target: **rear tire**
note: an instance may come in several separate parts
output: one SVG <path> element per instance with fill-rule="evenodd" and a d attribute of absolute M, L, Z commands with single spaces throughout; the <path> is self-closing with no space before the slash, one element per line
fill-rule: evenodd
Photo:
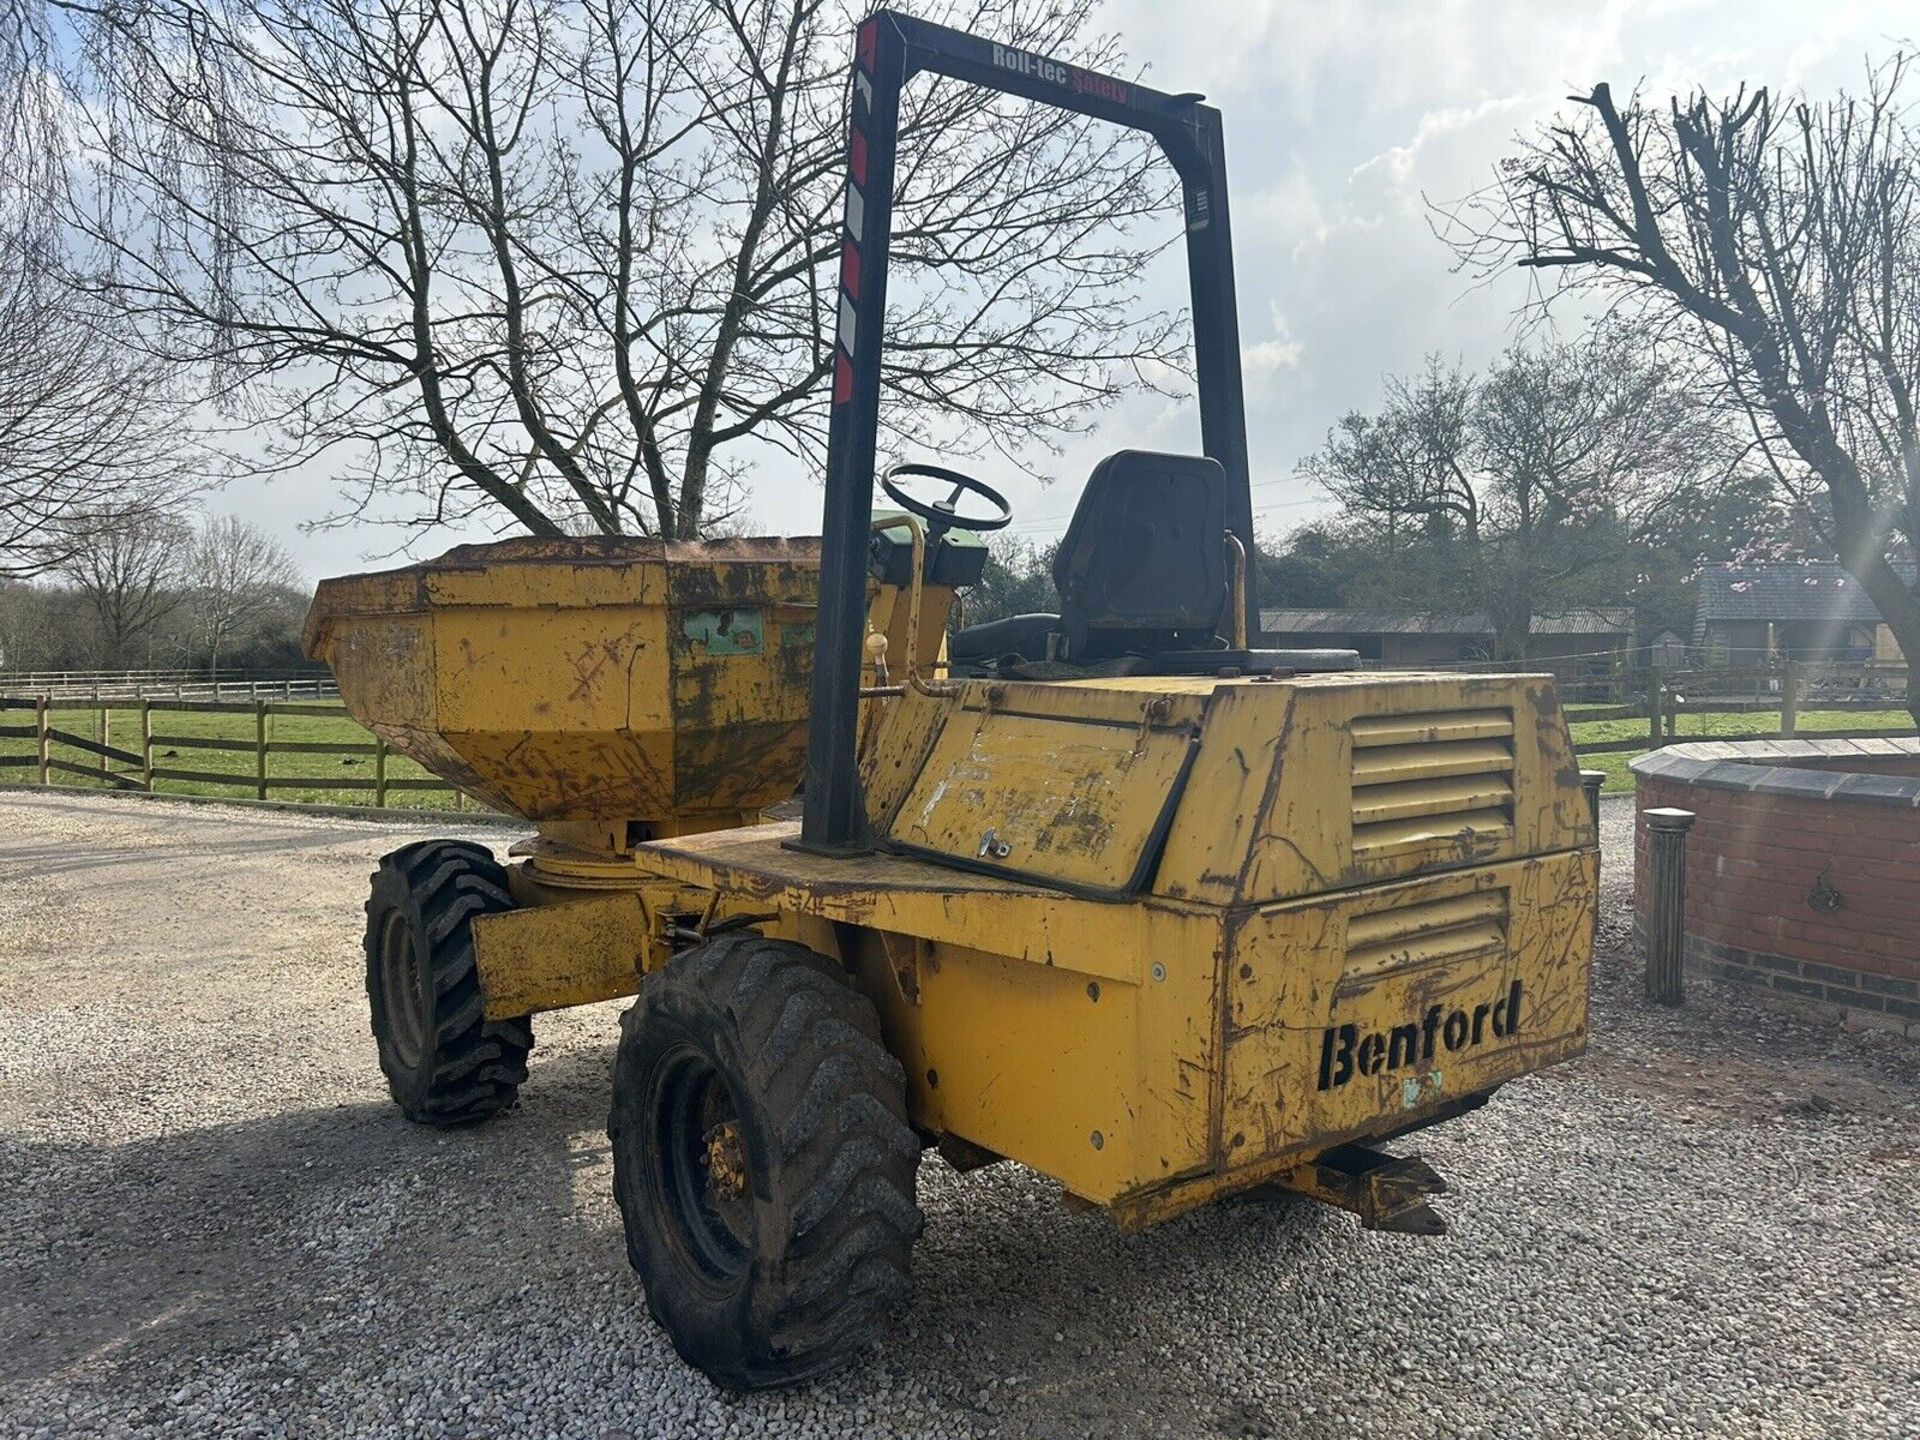
<path fill-rule="evenodd" d="M 913 1195 L 921 1145 L 906 1120 L 904 1073 L 882 1044 L 877 1014 L 829 961 L 801 946 L 741 930 L 686 951 L 644 981 L 638 1001 L 623 1017 L 610 1122 L 615 1194 L 621 1209 L 630 1261 L 643 1280 L 649 1310 L 685 1360 L 732 1390 L 757 1390 L 799 1384 L 831 1370 L 876 1336 L 886 1313 L 908 1290 L 911 1247 L 923 1223 Z"/>
<path fill-rule="evenodd" d="M 485 1119 L 514 1105 L 534 1039 L 528 1018 L 485 1022 L 471 928 L 473 918 L 513 908 L 504 870 L 487 849 L 466 841 L 430 840 L 403 847 L 383 857 L 372 878 L 364 946 L 372 1031 L 392 1097 L 411 1121 L 438 1126 L 465 1125 Z"/>

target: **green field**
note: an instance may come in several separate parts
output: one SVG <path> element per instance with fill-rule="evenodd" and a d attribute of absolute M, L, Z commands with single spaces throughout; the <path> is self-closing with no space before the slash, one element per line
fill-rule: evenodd
<path fill-rule="evenodd" d="M 1777 735 L 1782 724 L 1779 710 L 1757 710 L 1740 713 L 1690 713 L 1682 706 L 1673 720 L 1676 739 L 1725 739 Z M 1858 709 L 1834 710 L 1803 709 L 1798 716 L 1796 734 L 1811 738 L 1823 731 L 1883 730 L 1890 734 L 1914 734 L 1913 718 L 1903 709 L 1862 710 Z M 1645 737 L 1649 729 L 1645 718 L 1619 720 L 1581 721 L 1579 711 L 1599 706 L 1568 706 L 1570 727 L 1575 747 Z M 1632 777 L 1627 764 L 1644 750 L 1582 756 L 1582 764 L 1588 768 L 1604 770 L 1608 776 L 1603 793 L 1620 793 L 1632 790 Z"/>
<path fill-rule="evenodd" d="M 256 719 L 250 714 L 165 710 L 156 705 L 152 711 L 154 767 L 234 776 L 234 783 L 158 779 L 154 788 L 159 793 L 255 799 Z M 322 784 L 274 786 L 268 796 L 277 802 L 373 805 L 375 760 L 371 755 L 269 754 L 268 773 L 270 779 L 365 782 L 361 788 L 333 788 Z M 312 713 L 268 715 L 268 742 L 365 746 L 373 737 L 335 705 L 313 705 Z M 475 805 L 451 790 L 388 789 L 386 808 L 448 810 Z M 140 725 L 137 705 L 108 711 L 106 742 L 116 748 L 138 753 Z M 51 728 L 101 741 L 101 711 L 56 706 L 50 713 Z M 385 767 L 388 781 L 431 778 L 419 765 L 397 754 L 388 754 Z M 99 770 L 101 757 L 55 742 L 50 756 Z M 244 749 L 212 749 L 171 744 L 163 737 L 208 738 L 243 743 Z M 34 756 L 34 739 L 0 735 L 0 756 Z M 106 787 L 106 780 L 57 772 L 51 777 L 54 784 L 97 789 Z M 35 714 L 31 709 L 0 710 L 0 727 L 32 726 Z M 37 776 L 33 767 L 0 767 L 0 783 L 33 781 Z M 138 781 L 139 768 L 108 760 L 108 768 Z"/>
<path fill-rule="evenodd" d="M 251 799 L 255 793 L 255 718 L 250 714 L 162 710 L 152 711 L 155 768 L 192 770 L 235 777 L 231 785 L 205 781 L 157 780 L 157 792 Z M 268 794 L 278 802 L 372 805 L 374 757 L 298 753 L 269 755 L 268 774 L 273 779 L 363 781 L 364 787 L 336 789 L 321 785 L 273 787 Z M 364 746 L 372 737 L 336 706 L 315 705 L 309 713 L 268 715 L 268 742 Z M 1679 739 L 1776 735 L 1782 719 L 1777 709 L 1735 713 L 1689 713 L 1682 707 L 1675 723 Z M 1904 710 L 1802 710 L 1797 731 L 1808 736 L 1831 730 L 1876 730 L 1914 734 L 1911 718 Z M 1607 707 L 1573 704 L 1568 710 L 1575 747 L 1646 737 L 1645 718 L 1587 721 L 1581 712 Z M 387 808 L 443 810 L 474 806 L 449 790 L 389 789 Z M 1628 762 L 1643 750 L 1584 756 L 1583 765 L 1607 772 L 1606 793 L 1623 793 L 1633 788 Z M 102 739 L 100 712 L 87 708 L 56 708 L 51 714 L 51 727 L 97 740 Z M 137 706 L 111 710 L 105 741 L 123 750 L 138 751 L 139 721 Z M 386 757 L 388 781 L 429 779 L 424 769 L 397 754 Z M 243 744 L 243 749 L 209 749 L 168 744 L 167 736 L 222 739 Z M 98 771 L 99 757 L 55 742 L 51 755 Z M 30 737 L 0 736 L 0 756 L 33 756 L 35 747 Z M 54 784 L 101 789 L 107 783 L 95 777 L 55 773 Z M 0 726 L 32 726 L 32 709 L 0 710 Z M 36 776 L 32 767 L 0 767 L 0 783 L 30 781 Z M 138 769 L 109 761 L 111 769 L 138 778 Z"/>

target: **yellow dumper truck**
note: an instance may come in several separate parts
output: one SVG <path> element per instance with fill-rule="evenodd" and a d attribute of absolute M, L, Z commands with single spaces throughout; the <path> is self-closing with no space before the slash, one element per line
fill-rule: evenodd
<path fill-rule="evenodd" d="M 1251 519 L 1219 119 L 1210 107 L 882 11 L 858 31 L 824 536 L 819 540 L 520 539 L 321 585 L 306 630 L 308 652 L 330 663 L 349 709 L 396 749 L 536 829 L 507 864 L 461 840 L 411 844 L 381 861 L 367 906 L 367 985 L 381 1064 L 398 1105 L 424 1124 L 472 1123 L 509 1107 L 526 1078 L 535 1012 L 637 994 L 622 1023 L 610 1119 L 616 1194 L 649 1307 L 687 1360 L 737 1389 L 792 1384 L 822 1372 L 869 1338 L 908 1284 L 918 1162 L 933 1146 L 958 1170 L 1016 1160 L 1135 1229 L 1254 1186 L 1306 1193 L 1384 1229 L 1433 1233 L 1437 1174 L 1376 1144 L 1479 1106 L 1500 1086 L 1585 1048 L 1597 841 L 1553 683 L 1547 676 L 1371 673 L 1346 653 L 1252 649 Z M 939 464 L 898 465 L 878 478 L 894 509 L 872 511 L 894 124 L 901 84 L 925 70 L 1147 129 L 1185 186 L 1203 456 L 1121 451 L 1093 471 L 1057 556 L 1061 611 L 964 626 L 957 610 L 1009 508 L 987 484 Z M 801 820 L 764 818 L 800 790 Z"/>

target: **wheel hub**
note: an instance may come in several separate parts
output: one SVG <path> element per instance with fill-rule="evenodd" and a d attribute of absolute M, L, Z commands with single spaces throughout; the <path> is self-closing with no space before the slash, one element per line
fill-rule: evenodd
<path fill-rule="evenodd" d="M 745 1194 L 748 1184 L 748 1175 L 744 1146 L 737 1120 L 729 1119 L 711 1126 L 705 1134 L 706 1149 L 705 1156 L 709 1191 L 715 1199 L 723 1202 L 736 1200 Z"/>
<path fill-rule="evenodd" d="M 710 1056 L 692 1044 L 681 1044 L 653 1076 L 656 1140 L 647 1157 L 673 1227 L 690 1259 L 713 1281 L 731 1283 L 746 1271 L 754 1242 L 753 1185 L 746 1137 L 729 1086 Z"/>

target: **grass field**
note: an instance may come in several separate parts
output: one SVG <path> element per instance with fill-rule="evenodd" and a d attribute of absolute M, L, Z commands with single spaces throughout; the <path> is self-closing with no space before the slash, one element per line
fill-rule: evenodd
<path fill-rule="evenodd" d="M 159 793 L 206 795 L 250 800 L 255 794 L 255 717 L 246 714 L 164 710 L 153 708 L 154 767 L 234 775 L 233 785 L 201 781 L 155 780 Z M 364 788 L 334 788 L 320 784 L 271 788 L 269 796 L 279 802 L 373 805 L 373 756 L 297 753 L 268 755 L 268 777 L 291 780 L 362 782 Z M 373 737 L 335 705 L 314 705 L 312 713 L 268 715 L 268 742 L 364 746 Z M 455 791 L 389 789 L 386 808 L 448 810 L 456 808 Z M 50 727 L 101 741 L 101 712 L 90 708 L 53 708 Z M 106 743 L 131 752 L 139 751 L 139 713 L 136 706 L 109 711 Z M 385 763 L 388 781 L 431 778 L 419 765 L 397 754 L 389 754 Z M 161 737 L 208 738 L 244 743 L 246 749 L 228 750 L 172 745 Z M 100 757 L 54 742 L 51 756 L 97 769 Z M 0 736 L 0 755 L 34 755 L 34 739 Z M 0 710 L 0 726 L 32 725 L 32 710 Z M 54 774 L 53 783 L 101 789 L 106 781 L 68 774 Z M 0 782 L 34 780 L 32 767 L 0 767 Z M 138 780 L 139 769 L 108 761 L 109 768 Z"/>
<path fill-rule="evenodd" d="M 253 798 L 255 721 L 252 715 L 153 709 L 155 767 L 234 775 L 232 786 L 201 781 L 157 780 L 158 792 Z M 373 757 L 317 754 L 269 755 L 270 778 L 363 781 L 365 788 L 273 787 L 272 799 L 304 803 L 373 804 Z M 368 743 L 370 735 L 336 706 L 315 705 L 310 714 L 268 716 L 269 742 L 352 745 Z M 1782 719 L 1777 709 L 1725 714 L 1688 713 L 1683 707 L 1675 721 L 1678 738 L 1732 738 L 1776 734 Z M 1801 711 L 1797 731 L 1808 736 L 1831 730 L 1884 730 L 1890 733 L 1914 734 L 1911 718 L 1904 710 L 1814 710 Z M 1585 721 L 1581 712 L 1605 707 L 1573 705 L 1568 710 L 1575 747 L 1640 738 L 1648 733 L 1645 719 Z M 1643 750 L 1583 756 L 1583 764 L 1607 772 L 1606 794 L 1632 790 L 1629 762 Z M 388 808 L 447 810 L 457 808 L 454 791 L 393 789 L 387 795 Z M 100 713 L 90 709 L 55 708 L 49 721 L 53 727 L 100 741 Z M 138 709 L 111 710 L 106 742 L 125 750 L 138 751 Z M 223 739 L 246 744 L 246 749 L 226 750 L 174 746 L 158 736 Z M 427 772 L 403 756 L 387 756 L 388 780 L 427 779 Z M 33 755 L 32 738 L 0 737 L 0 755 Z M 52 755 L 98 769 L 99 757 L 55 743 Z M 31 725 L 32 710 L 0 710 L 0 725 Z M 0 767 L 0 783 L 33 779 L 31 767 Z M 55 783 L 100 789 L 104 781 L 59 773 Z"/>
<path fill-rule="evenodd" d="M 1682 706 L 1673 721 L 1676 739 L 1731 739 L 1778 734 L 1782 718 L 1779 710 L 1758 710 L 1741 713 L 1690 713 Z M 1891 734 L 1914 734 L 1912 716 L 1903 709 L 1865 710 L 1801 710 L 1795 732 L 1810 739 L 1823 731 L 1883 730 Z M 1579 706 L 1569 706 L 1568 714 L 1575 747 L 1645 737 L 1649 726 L 1645 719 L 1581 721 Z M 1588 768 L 1604 770 L 1609 775 L 1602 793 L 1620 793 L 1633 789 L 1628 763 L 1644 750 L 1582 756 L 1582 763 Z"/>

